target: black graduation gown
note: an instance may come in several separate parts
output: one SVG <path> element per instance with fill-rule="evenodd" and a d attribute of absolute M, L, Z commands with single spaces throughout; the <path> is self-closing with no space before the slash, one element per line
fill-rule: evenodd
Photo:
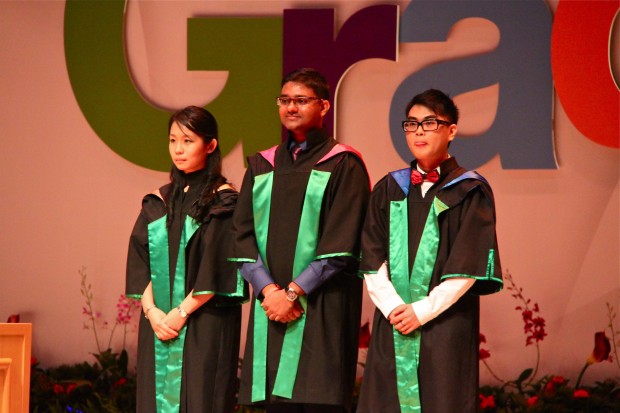
<path fill-rule="evenodd" d="M 316 165 L 337 143 L 322 131 L 308 135 L 308 148 L 293 162 L 285 144 L 280 145 L 275 152 L 275 167 L 259 154 L 250 157 L 234 219 L 236 235 L 235 256 L 243 261 L 255 261 L 258 255 L 253 212 L 252 192 L 255 176 L 274 171 L 266 255 L 270 274 L 278 285 L 285 286 L 292 280 L 292 268 L 304 196 L 312 169 L 332 172 L 325 191 L 320 212 L 317 257 L 332 254 L 349 254 L 338 258 L 344 261 L 344 269 L 326 282 L 308 296 L 305 327 L 299 365 L 291 400 L 271 395 L 279 364 L 286 324 L 268 321 L 267 384 L 266 395 L 268 402 L 284 402 L 341 405 L 350 408 L 356 370 L 359 327 L 361 314 L 362 282 L 357 272 L 359 263 L 360 235 L 370 190 L 368 177 L 363 161 L 351 152 L 344 152 Z M 243 404 L 251 404 L 252 387 L 254 304 L 253 299 L 242 370 L 239 400 Z"/>
<path fill-rule="evenodd" d="M 186 265 L 185 284 L 185 296 L 190 292 L 215 292 L 215 296 L 188 317 L 183 353 L 180 407 L 181 412 L 199 412 L 230 413 L 234 410 L 241 325 L 241 304 L 247 294 L 247 286 L 240 280 L 235 263 L 227 262 L 232 250 L 232 215 L 238 195 L 234 190 L 219 191 L 219 200 L 212 208 L 206 221 L 198 229 L 188 243 L 185 250 Z M 126 295 L 139 298 L 151 280 L 148 235 L 148 224 L 166 215 L 166 208 L 162 199 L 152 193 L 143 198 L 142 209 L 131 235 L 128 255 Z M 148 413 L 157 412 L 155 397 L 155 362 L 154 335 L 149 321 L 141 316 L 139 330 L 138 347 L 137 412 Z M 197 199 L 201 189 L 199 185 L 192 185 L 192 180 L 199 181 L 201 171 L 188 175 L 190 190 L 175 203 L 178 211 L 168 232 L 169 239 L 170 273 L 174 275 L 181 234 L 181 225 L 192 205 Z M 170 189 L 169 184 L 159 189 L 164 198 Z"/>
<path fill-rule="evenodd" d="M 407 199 L 409 235 L 409 269 L 412 268 L 426 219 L 435 196 L 451 207 L 439 216 L 439 247 L 429 287 L 429 291 L 440 283 L 444 275 L 457 274 L 477 280 L 469 291 L 451 307 L 421 328 L 420 360 L 418 370 L 422 413 L 458 413 L 476 412 L 479 368 L 478 352 L 479 342 L 479 295 L 500 291 L 502 278 L 495 229 L 495 213 L 493 195 L 487 182 L 474 179 L 464 180 L 448 189 L 442 190 L 444 185 L 466 172 L 452 157 L 442 163 L 440 180 L 422 198 L 419 186 L 410 187 Z M 363 413 L 394 413 L 401 412 L 397 390 L 393 327 L 377 308 L 373 321 L 372 333 L 357 412 Z M 407 196 L 392 175 L 388 175 L 378 182 L 373 190 L 362 237 L 363 260 L 359 271 L 373 273 L 388 259 L 390 202 L 402 200 Z M 488 266 L 489 250 L 494 250 L 493 266 Z M 492 275 L 486 272 L 492 267 Z"/>

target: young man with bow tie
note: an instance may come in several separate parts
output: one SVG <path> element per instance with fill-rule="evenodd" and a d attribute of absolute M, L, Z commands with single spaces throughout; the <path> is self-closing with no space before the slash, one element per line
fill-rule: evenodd
<path fill-rule="evenodd" d="M 441 91 L 430 89 L 414 97 L 406 107 L 406 119 L 402 124 L 410 151 L 415 158 L 410 167 L 390 173 L 377 183 L 372 193 L 362 237 L 362 261 L 360 269 L 364 274 L 370 296 L 377 307 L 374 318 L 372 335 L 357 413 L 387 413 L 408 412 L 437 413 L 474 413 L 477 409 L 479 317 L 479 295 L 498 292 L 503 286 L 495 228 L 495 211 L 493 195 L 488 182 L 476 172 L 464 170 L 449 153 L 448 149 L 457 132 L 458 110 L 451 98 Z"/>

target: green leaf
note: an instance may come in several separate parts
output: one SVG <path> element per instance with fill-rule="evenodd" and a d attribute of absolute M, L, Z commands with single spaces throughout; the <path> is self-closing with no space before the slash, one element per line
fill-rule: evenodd
<path fill-rule="evenodd" d="M 521 373 L 516 381 L 517 383 L 521 383 L 525 380 L 530 377 L 533 372 L 533 369 L 531 368 L 527 368 L 529 369 L 526 369 Z"/>
<path fill-rule="evenodd" d="M 118 360 L 118 365 L 120 372 L 121 376 L 126 376 L 127 374 L 128 362 L 128 354 L 127 352 L 124 348 L 119 355 Z"/>

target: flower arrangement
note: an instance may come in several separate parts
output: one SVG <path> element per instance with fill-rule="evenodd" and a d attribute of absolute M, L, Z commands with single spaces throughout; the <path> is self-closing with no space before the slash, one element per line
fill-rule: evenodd
<path fill-rule="evenodd" d="M 617 349 L 620 344 L 620 332 L 615 328 L 615 324 L 616 314 L 614 309 L 612 305 L 606 302 L 608 313 L 608 327 L 610 331 L 613 344 L 613 354 L 617 367 L 620 372 L 620 358 L 618 357 L 618 353 Z"/>
<path fill-rule="evenodd" d="M 486 337 L 480 333 L 479 359 L 491 374 L 500 384 L 495 386 L 488 385 L 480 387 L 479 402 L 479 412 L 509 413 L 542 412 L 582 412 L 611 413 L 620 411 L 620 382 L 616 379 L 608 379 L 602 382 L 597 382 L 592 386 L 581 386 L 581 381 L 587 368 L 594 364 L 606 361 L 613 361 L 610 355 L 612 346 L 604 331 L 596 332 L 594 349 L 582 369 L 574 386 L 570 385 L 570 380 L 562 376 L 548 374 L 536 380 L 540 360 L 540 343 L 547 335 L 545 328 L 545 321 L 540 314 L 540 306 L 524 296 L 523 289 L 517 286 L 511 274 L 507 272 L 504 277 L 508 284 L 507 289 L 519 303 L 514 309 L 521 312 L 524 324 L 525 342 L 526 347 L 534 345 L 536 349 L 536 362 L 534 368 L 526 368 L 515 380 L 504 380 L 497 376 L 490 367 L 488 360 L 491 356 L 490 350 L 481 347 L 487 343 Z M 620 343 L 617 338 L 620 334 L 614 326 L 616 315 L 612 306 L 607 302 L 609 323 L 607 327 L 611 332 L 614 353 L 620 371 L 620 365 L 617 358 L 617 347 Z"/>
<path fill-rule="evenodd" d="M 540 343 L 547 335 L 545 328 L 545 320 L 540 315 L 540 309 L 538 303 L 534 303 L 523 295 L 523 289 L 517 286 L 510 272 L 505 272 L 504 277 L 508 284 L 506 288 L 511 292 L 511 296 L 521 302 L 514 308 L 521 312 L 524 325 L 524 332 L 526 336 L 526 346 L 535 345 L 536 351 L 536 363 L 534 369 L 527 369 L 523 371 L 517 380 L 511 381 L 505 381 L 499 378 L 493 371 L 487 361 L 491 355 L 489 350 L 480 347 L 479 352 L 479 358 L 493 377 L 500 382 L 504 382 L 506 386 L 513 387 L 522 392 L 523 382 L 529 378 L 529 381 L 525 384 L 530 384 L 536 376 L 540 362 Z M 480 333 L 479 344 L 486 343 L 486 337 Z"/>
<path fill-rule="evenodd" d="M 480 333 L 479 359 L 494 379 L 498 381 L 499 385 L 485 385 L 480 388 L 478 411 L 482 413 L 541 413 L 568 412 L 585 413 L 589 412 L 604 413 L 620 412 L 620 382 L 618 378 L 608 379 L 590 386 L 580 385 L 589 366 L 606 361 L 615 362 L 620 373 L 620 359 L 617 354 L 620 343 L 620 330 L 616 326 L 617 315 L 613 306 L 607 302 L 608 326 L 594 335 L 594 348 L 582 368 L 574 386 L 563 376 L 549 374 L 536 379 L 541 358 L 540 343 L 546 338 L 545 321 L 541 314 L 539 305 L 525 296 L 522 288 L 518 287 L 511 274 L 507 272 L 504 277 L 512 297 L 519 302 L 515 309 L 521 312 L 525 337 L 525 347 L 535 346 L 536 360 L 534 367 L 525 369 L 515 380 L 504 380 L 493 371 L 489 362 L 491 351 L 487 348 L 487 338 Z M 97 352 L 92 354 L 96 360 L 93 364 L 85 362 L 46 369 L 41 368 L 35 357 L 31 361 L 31 402 L 30 411 L 35 413 L 98 412 L 122 413 L 135 411 L 135 373 L 128 372 L 127 334 L 137 330 L 134 314 L 140 307 L 139 302 L 120 295 L 117 305 L 117 316 L 111 326 L 95 308 L 92 287 L 87 281 L 86 269 L 82 267 L 78 272 L 81 278 L 81 293 L 85 300 L 82 312 L 85 317 L 84 328 L 93 331 Z M 370 329 L 367 321 L 360 329 L 359 349 L 360 353 L 359 367 L 364 368 L 365 355 L 370 341 Z M 123 332 L 122 348 L 117 354 L 112 349 L 113 337 L 120 327 Z M 233 413 L 256 413 L 265 412 L 261 408 L 237 405 Z M 104 341 L 101 330 L 109 331 L 106 347 L 102 345 Z M 357 393 L 361 385 L 362 377 L 358 377 L 356 384 Z M 19 315 L 12 315 L 9 321 L 19 322 Z M 607 335 L 607 329 L 610 333 L 611 341 Z"/>
<path fill-rule="evenodd" d="M 81 278 L 81 293 L 85 300 L 82 312 L 85 317 L 84 328 L 93 331 L 97 352 L 92 354 L 97 361 L 93 363 L 84 362 L 45 369 L 41 368 L 35 358 L 31 361 L 31 378 L 30 411 L 37 413 L 60 413 L 73 412 L 77 413 L 94 412 L 135 412 L 135 374 L 128 371 L 129 356 L 126 347 L 127 334 L 137 330 L 134 316 L 140 307 L 140 303 L 121 294 L 117 304 L 117 315 L 110 330 L 110 324 L 102 318 L 101 312 L 95 310 L 93 289 L 87 281 L 86 269 L 82 267 L 78 272 Z M 111 349 L 114 335 L 120 326 L 123 330 L 122 349 L 117 353 Z M 102 330 L 109 330 L 107 345 L 102 347 Z"/>
<path fill-rule="evenodd" d="M 85 299 L 85 304 L 82 308 L 82 313 L 85 317 L 83 328 L 92 330 L 94 335 L 97 348 L 99 354 L 103 353 L 111 348 L 113 338 L 118 326 L 123 326 L 123 334 L 122 351 L 125 351 L 128 328 L 132 328 L 136 332 L 137 325 L 130 325 L 135 312 L 141 308 L 140 302 L 127 297 L 123 294 L 120 295 L 117 305 L 117 316 L 110 332 L 108 342 L 106 348 L 102 347 L 98 332 L 98 324 L 100 321 L 103 329 L 108 329 L 110 324 L 106 321 L 101 319 L 101 312 L 93 310 L 93 300 L 94 296 L 91 284 L 87 283 L 87 276 L 85 268 L 83 266 L 78 272 L 81 278 L 81 294 Z"/>

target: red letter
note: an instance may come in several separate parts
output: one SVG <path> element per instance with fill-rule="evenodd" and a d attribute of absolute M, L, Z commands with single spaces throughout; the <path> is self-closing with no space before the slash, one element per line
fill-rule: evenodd
<path fill-rule="evenodd" d="M 620 93 L 614 81 L 610 67 L 610 34 L 614 18 L 619 8 L 618 1 L 574 1 L 560 0 L 556 11 L 552 34 L 551 51 L 552 70 L 556 91 L 565 111 L 575 127 L 588 138 L 604 146 L 616 148 L 620 147 Z"/>

